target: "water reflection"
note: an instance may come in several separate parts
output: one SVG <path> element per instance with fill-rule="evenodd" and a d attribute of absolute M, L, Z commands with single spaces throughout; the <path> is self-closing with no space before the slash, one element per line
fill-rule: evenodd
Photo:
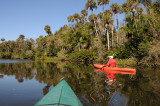
<path fill-rule="evenodd" d="M 108 79 L 108 82 L 107 80 L 108 85 L 114 84 L 112 83 L 116 81 L 116 74 L 114 73 L 106 73 L 106 75 Z"/>
<path fill-rule="evenodd" d="M 46 85 L 43 89 L 43 95 L 46 95 L 49 91 L 50 85 Z"/>
<path fill-rule="evenodd" d="M 5 76 L 1 75 L 0 74 L 0 78 L 3 78 Z"/>
<path fill-rule="evenodd" d="M 121 93 L 116 91 L 116 93 L 115 91 L 108 103 L 108 106 L 127 106 L 129 99 L 129 98 L 125 96 L 125 95 Z"/>
<path fill-rule="evenodd" d="M 64 77 L 73 90 L 80 99 L 83 104 L 87 106 L 94 105 L 107 105 L 113 102 L 114 96 L 116 97 L 117 103 L 121 102 L 121 100 L 123 101 L 127 101 L 128 105 L 155 105 L 159 103 L 160 93 L 160 72 L 158 71 L 144 71 L 141 69 L 137 69 L 137 71 L 136 75 L 128 74 L 123 75 L 123 74 L 97 72 L 94 72 L 94 70 L 93 65 L 87 65 L 74 63 L 62 62 L 53 62 L 55 63 L 49 62 L 35 62 L 31 63 L 24 63 L 0 64 L 0 72 L 2 76 L 0 75 L 1 79 L 2 77 L 3 79 L 3 75 L 7 75 L 9 79 L 9 76 L 14 76 L 18 83 L 24 83 L 29 80 L 36 79 L 39 83 L 40 84 L 45 84 L 42 88 L 38 88 L 36 89 L 41 89 L 42 92 L 38 92 L 36 93 L 41 93 L 44 95 L 48 93 L 51 87 L 57 85 L 62 77 Z M 32 100 L 33 103 L 35 103 L 42 97 L 38 96 L 37 96 L 35 100 Z M 23 92 L 26 92 L 25 88 Z M 0 89 L 0 95 L 2 91 Z M 35 85 L 30 85 L 33 86 Z"/>
<path fill-rule="evenodd" d="M 30 60 L 11 60 L 5 59 L 1 60 L 0 58 L 0 63 L 20 63 L 33 62 Z"/>

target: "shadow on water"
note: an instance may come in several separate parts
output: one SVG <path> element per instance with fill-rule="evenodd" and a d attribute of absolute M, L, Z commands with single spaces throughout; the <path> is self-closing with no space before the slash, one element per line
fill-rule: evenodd
<path fill-rule="evenodd" d="M 62 77 L 64 77 L 77 96 L 78 96 L 80 100 L 84 106 L 101 105 L 136 105 L 155 105 L 160 104 L 159 97 L 160 99 L 160 70 L 156 70 L 137 69 L 136 75 L 109 74 L 105 74 L 102 72 L 94 72 L 94 69 L 92 64 L 86 65 L 86 64 L 63 62 L 51 63 L 53 62 L 33 62 L 31 63 L 1 63 L 0 66 L 0 78 L 12 76 L 14 76 L 16 80 L 20 83 L 24 83 L 25 81 L 34 79 L 40 83 L 38 84 L 45 84 L 43 88 L 40 90 L 43 92 L 36 92 L 39 93 L 43 93 L 43 95 L 47 94 L 51 88 L 57 85 Z M 35 97 L 38 98 L 38 99 L 32 100 L 33 104 L 37 102 L 36 101 L 43 97 Z M 22 92 L 26 92 L 25 90 Z M 39 89 L 41 88 L 36 88 Z M 17 102 L 19 101 L 14 101 Z"/>

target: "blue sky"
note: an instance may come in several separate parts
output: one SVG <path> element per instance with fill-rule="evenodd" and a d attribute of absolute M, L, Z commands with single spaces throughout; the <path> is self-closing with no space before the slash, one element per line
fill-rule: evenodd
<path fill-rule="evenodd" d="M 16 40 L 19 36 L 21 34 L 25 35 L 25 38 L 31 38 L 35 39 L 39 37 L 40 35 L 44 36 L 47 35 L 45 31 L 44 30 L 45 25 L 47 25 L 51 26 L 51 29 L 52 33 L 53 33 L 58 30 L 65 24 L 69 25 L 68 20 L 67 22 L 67 17 L 74 14 L 75 13 L 80 13 L 82 9 L 84 9 L 86 1 L 88 0 L 0 0 L 0 39 L 5 37 L 6 41 L 11 40 Z M 114 3 L 122 4 L 122 3 L 127 0 L 110 0 L 110 4 L 105 6 L 105 9 L 109 9 L 111 4 Z M 93 11 L 96 14 L 102 11 L 102 7 L 98 7 L 98 9 Z M 120 15 L 118 15 L 122 21 L 123 17 L 124 19 L 124 14 Z M 89 11 L 89 16 L 91 13 L 89 9 Z"/>

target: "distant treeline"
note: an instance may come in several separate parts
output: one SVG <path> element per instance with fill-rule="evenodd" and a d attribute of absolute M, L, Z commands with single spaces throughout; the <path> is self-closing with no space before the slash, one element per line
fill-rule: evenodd
<path fill-rule="evenodd" d="M 0 48 L 0 58 L 19 59 L 52 59 L 54 58 L 68 60 L 78 60 L 82 61 L 103 60 L 109 55 L 114 55 L 114 57 L 121 59 L 131 58 L 135 59 L 140 64 L 148 64 L 155 65 L 160 62 L 160 4 L 160 0 L 154 1 L 156 2 L 151 2 L 151 0 L 128 0 L 121 5 L 119 5 L 116 3 L 111 5 L 109 10 L 104 10 L 104 6 L 108 6 L 110 0 L 98 0 L 96 1 L 92 0 L 88 0 L 85 5 L 85 9 L 83 9 L 80 13 L 76 13 L 65 18 L 71 23 L 69 25 L 65 25 L 53 34 L 49 25 L 46 25 L 44 28 L 47 34 L 46 36 L 40 36 L 36 40 L 30 39 L 25 39 L 25 35 L 20 35 L 16 41 L 5 41 L 5 37 L 1 39 Z M 125 14 L 124 22 L 119 22 L 117 14 L 121 14 L 121 12 Z M 97 8 L 102 8 L 103 11 L 96 15 L 93 11 Z M 89 16 L 88 11 L 92 12 Z M 114 24 L 116 20 L 116 25 Z M 139 8 L 144 7 L 145 8 Z"/>

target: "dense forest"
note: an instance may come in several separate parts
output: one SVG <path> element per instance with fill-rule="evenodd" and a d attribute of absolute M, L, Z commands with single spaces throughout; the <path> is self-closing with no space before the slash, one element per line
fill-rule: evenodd
<path fill-rule="evenodd" d="M 31 38 L 29 39 L 25 39 L 25 35 L 21 34 L 15 41 L 5 41 L 5 38 L 1 38 L 0 47 L 0 58 L 3 59 L 51 59 L 67 60 L 84 61 L 100 61 L 105 60 L 108 55 L 114 55 L 115 58 L 122 59 L 128 59 L 135 60 L 138 64 L 147 65 L 160 65 L 160 18 L 160 0 L 155 0 L 154 2 L 150 0 L 128 0 L 121 5 L 116 4 L 111 4 L 109 10 L 105 10 L 104 7 L 109 5 L 110 0 L 98 0 L 96 1 L 92 0 L 88 0 L 84 5 L 85 9 L 82 9 L 81 13 L 76 13 L 70 16 L 66 17 L 70 25 L 65 25 L 53 34 L 49 25 L 44 26 L 44 29 L 48 35 L 44 36 L 41 35 L 35 40 Z M 117 14 L 121 14 L 125 14 L 124 22 L 120 22 Z M 103 11 L 97 14 L 94 14 L 94 10 L 101 7 Z M 91 11 L 91 14 L 88 14 L 88 11 Z"/>

